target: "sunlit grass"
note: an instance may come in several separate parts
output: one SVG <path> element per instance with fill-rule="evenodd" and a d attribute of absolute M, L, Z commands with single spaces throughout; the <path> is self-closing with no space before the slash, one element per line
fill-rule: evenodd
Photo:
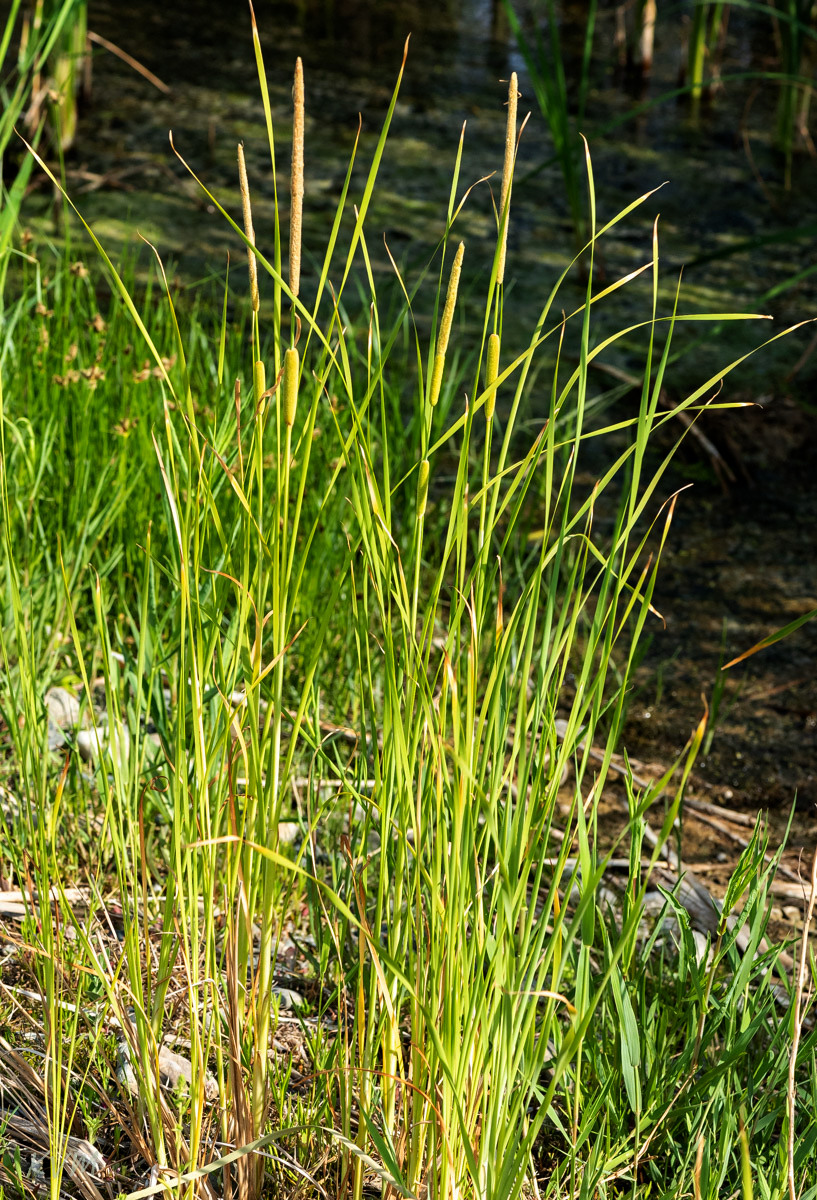
<path fill-rule="evenodd" d="M 659 307 L 658 226 L 636 272 L 598 285 L 593 261 L 603 235 L 647 200 L 642 196 L 599 228 L 588 149 L 584 303 L 563 316 L 556 278 L 521 354 L 505 350 L 515 317 L 503 284 L 517 132 L 512 78 L 504 176 L 493 242 L 462 246 L 457 225 L 466 188 L 457 153 L 436 256 L 421 280 L 396 279 L 401 310 L 379 296 L 367 217 L 398 96 L 399 79 L 362 184 L 350 165 L 313 291 L 300 286 L 299 216 L 287 226 L 287 193 L 300 194 L 298 145 L 288 186 L 275 177 L 275 228 L 252 229 L 253 180 L 239 164 L 231 221 L 238 251 L 218 303 L 198 308 L 175 298 L 159 263 L 146 296 L 104 256 L 111 297 L 100 307 L 96 271 L 32 254 L 11 309 L 2 354 L 3 700 L 8 786 L 21 802 L 4 810 L 2 872 L 26 893 L 25 963 L 42 996 L 44 1119 L 58 1163 L 68 1129 L 87 1135 L 100 1111 L 119 1131 L 105 1142 L 121 1190 L 213 1195 L 362 1195 L 377 1179 L 385 1196 L 470 1197 L 733 1194 L 746 1177 L 762 1196 L 784 1195 L 790 1025 L 780 1001 L 791 992 L 783 946 L 763 947 L 773 869 L 760 827 L 743 855 L 702 956 L 679 887 L 660 893 L 654 872 L 671 853 L 686 780 L 707 729 L 704 716 L 679 763 L 645 788 L 625 780 L 626 828 L 615 848 L 601 843 L 598 820 L 641 636 L 656 615 L 655 584 L 675 505 L 652 439 L 716 400 L 730 362 L 668 409 L 659 406 L 678 324 L 744 318 Z M 633 414 L 606 427 L 594 419 L 590 365 L 613 343 L 639 335 L 642 388 Z M 108 716 L 91 764 L 79 758 L 76 729 L 54 756 L 43 701 L 52 682 L 72 684 L 92 721 Z M 274 953 L 288 932 L 309 972 L 299 1034 L 306 1059 L 284 1055 Z M 814 1034 L 806 1030 L 795 1059 L 794 1171 L 812 1197 Z M 641 321 L 598 340 L 594 316 L 643 273 L 652 285 Z M 162 1043 L 174 1037 L 190 1063 L 189 1085 L 169 1091 Z M 231 320 L 245 247 L 251 259 L 246 323 Z M 254 40 L 273 171 L 277 160 L 261 46 Z M 612 849 L 630 862 L 615 897 L 607 884 Z M 458 316 L 468 304 L 480 338 L 458 347 Z M 344 213 L 353 220 L 349 245 L 340 244 Z M 412 316 L 433 311 L 430 336 Z"/>

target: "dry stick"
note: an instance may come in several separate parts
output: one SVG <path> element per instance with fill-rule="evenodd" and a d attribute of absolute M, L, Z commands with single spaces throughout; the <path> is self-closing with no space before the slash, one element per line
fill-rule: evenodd
<path fill-rule="evenodd" d="M 502 284 L 504 280 L 507 238 L 516 134 L 518 91 L 518 78 L 515 71 L 510 76 L 508 99 L 508 106 L 505 151 L 499 213 L 501 228 L 501 241 L 497 272 L 497 283 Z"/>
<path fill-rule="evenodd" d="M 753 828 L 756 822 L 754 818 L 745 813 L 728 809 L 710 802 L 690 797 L 685 797 L 685 805 L 687 809 L 692 809 L 697 813 L 705 813 L 713 817 L 720 818 L 735 824 Z"/>
<path fill-rule="evenodd" d="M 725 821 L 736 819 L 730 813 L 723 820 L 716 815 L 710 815 L 707 811 L 707 806 L 702 802 L 697 802 L 684 797 L 684 803 L 685 809 L 689 810 L 688 815 L 694 819 L 713 828 L 736 844 L 745 849 L 750 843 L 747 839 L 729 828 Z M 781 862 L 777 865 L 777 873 L 787 877 L 800 885 L 800 895 L 802 891 L 801 877 Z M 764 859 L 769 864 L 773 863 L 774 855 L 765 852 Z M 754 826 L 755 822 L 750 819 L 746 823 Z"/>
<path fill-rule="evenodd" d="M 100 35 L 92 31 L 88 31 L 87 36 L 88 41 L 98 45 L 118 57 L 148 81 L 159 90 L 166 94 L 170 93 L 171 88 L 155 75 L 136 59 L 116 45 Z"/>
<path fill-rule="evenodd" d="M 656 0 L 646 0 L 643 9 L 641 34 L 639 40 L 639 66 L 644 73 L 649 73 L 652 69 L 656 16 Z"/>
<path fill-rule="evenodd" d="M 257 272 L 257 263 L 253 248 L 256 244 L 253 226 L 250 197 L 244 154 L 243 143 L 238 143 L 238 159 L 239 177 L 245 234 L 250 245 L 247 249 L 251 299 L 253 311 L 257 313 L 260 306 Z"/>
<path fill-rule="evenodd" d="M 794 1027 L 788 1074 L 787 1104 L 788 1124 L 787 1154 L 788 1158 L 788 1184 L 790 1200 L 797 1200 L 796 1186 L 794 1175 L 794 1125 L 796 1096 L 795 1089 L 795 1071 L 802 1026 L 801 1005 L 808 959 L 808 933 L 817 900 L 817 849 L 815 851 L 812 864 L 809 899 L 804 923 L 794 1002 Z"/>
<path fill-rule="evenodd" d="M 684 797 L 684 809 L 695 809 L 695 817 L 727 834 L 732 840 L 745 847 L 748 843 L 721 825 L 700 815 L 700 813 L 712 813 L 715 817 L 722 813 L 724 818 L 731 820 L 738 824 L 747 824 L 754 826 L 754 821 L 745 814 L 734 813 L 711 804 Z M 646 788 L 653 782 L 632 770 L 634 760 L 629 760 L 629 764 L 622 763 L 618 755 L 613 755 L 609 765 L 609 770 L 633 781 L 640 787 Z M 777 872 L 796 882 L 801 878 L 781 862 L 777 868 Z M 600 761 L 604 760 L 604 753 L 591 747 L 590 756 Z M 767 863 L 772 863 L 774 855 L 767 853 L 763 856 Z"/>
<path fill-rule="evenodd" d="M 714 829 L 736 844 L 746 849 L 750 840 L 731 830 L 724 820 L 693 807 L 685 798 L 685 806 L 692 811 L 690 813 L 697 821 Z"/>
<path fill-rule="evenodd" d="M 304 82 L 302 61 L 299 56 L 296 61 L 293 91 L 293 126 L 291 170 L 290 247 L 290 270 L 289 283 L 293 297 L 298 297 L 300 284 L 302 228 L 302 221 L 304 190 Z"/>

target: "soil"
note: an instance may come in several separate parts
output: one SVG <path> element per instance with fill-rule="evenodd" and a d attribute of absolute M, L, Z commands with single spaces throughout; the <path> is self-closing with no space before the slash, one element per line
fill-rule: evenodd
<path fill-rule="evenodd" d="M 679 502 L 654 601 L 667 623 L 654 634 L 632 698 L 625 738 L 628 751 L 637 757 L 667 761 L 680 753 L 708 703 L 713 735 L 693 774 L 693 787 L 719 804 L 743 810 L 773 809 L 787 815 L 796 800 L 793 840 L 811 845 L 817 835 L 817 622 L 806 624 L 790 636 L 722 673 L 719 666 L 748 650 L 766 636 L 817 605 L 817 446 L 813 434 L 813 418 L 803 403 L 785 396 L 768 405 L 708 418 L 707 433 L 731 459 L 737 479 L 724 490 L 714 481 L 699 482 Z M 685 465 L 692 473 L 701 465 L 696 457 L 681 458 L 674 472 L 682 486 Z"/>

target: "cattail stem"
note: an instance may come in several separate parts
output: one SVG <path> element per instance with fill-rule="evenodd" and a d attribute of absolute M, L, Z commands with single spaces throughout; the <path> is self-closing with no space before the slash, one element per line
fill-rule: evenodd
<path fill-rule="evenodd" d="M 256 244 L 252 218 L 250 195 L 244 154 L 243 143 L 238 144 L 238 159 L 239 179 L 242 203 L 245 235 L 250 245 L 247 249 L 251 300 L 253 311 L 258 313 L 260 305 L 256 259 L 253 248 Z"/>
<path fill-rule="evenodd" d="M 435 407 L 439 398 L 446 354 L 452 326 L 465 247 L 464 242 L 460 242 L 452 265 L 434 361 L 429 394 L 430 405 Z"/>
<path fill-rule="evenodd" d="M 302 61 L 299 56 L 296 61 L 293 94 L 294 103 L 291 172 L 290 250 L 290 288 L 294 297 L 299 296 L 301 263 L 302 221 L 304 190 L 304 82 Z"/>
<path fill-rule="evenodd" d="M 516 72 L 512 72 L 510 79 L 508 97 L 505 151 L 499 213 L 501 235 L 497 274 L 497 283 L 504 283 L 507 236 L 515 150 L 518 94 L 518 78 Z"/>

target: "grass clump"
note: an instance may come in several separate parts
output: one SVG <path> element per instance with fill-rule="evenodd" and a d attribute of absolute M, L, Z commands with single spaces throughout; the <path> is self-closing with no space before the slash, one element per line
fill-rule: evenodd
<path fill-rule="evenodd" d="M 658 309 L 658 230 L 639 271 L 596 288 L 596 243 L 648 197 L 599 224 L 589 152 L 585 301 L 571 316 L 558 315 L 559 278 L 519 353 L 505 256 L 518 121 L 513 77 L 496 241 L 490 246 L 457 246 L 459 157 L 441 232 L 430 338 L 420 335 L 427 274 L 412 290 L 398 274 L 404 307 L 386 326 L 365 223 L 399 90 L 399 79 L 363 183 L 350 163 L 327 246 L 308 288 L 300 277 L 304 73 L 296 68 L 288 281 L 282 272 L 285 212 L 256 240 L 244 155 L 238 148 L 242 224 L 221 209 L 250 254 L 249 325 L 231 327 L 227 287 L 216 329 L 177 306 L 160 263 L 163 307 L 142 299 L 106 259 L 114 290 L 94 392 L 80 374 L 71 408 L 45 397 L 24 424 L 19 403 L 24 325 L 3 360 L 4 712 L 16 809 L 5 806 L 3 874 L 21 891 L 27 967 L 42 996 L 42 1125 L 52 1140 L 50 1190 L 57 1196 L 64 1173 L 88 1196 L 64 1136 L 87 1136 L 97 1111 L 107 1114 L 106 1162 L 129 1192 L 146 1186 L 186 1195 L 325 1194 L 496 1198 L 693 1190 L 710 1197 L 734 1190 L 749 1157 L 761 1194 L 781 1195 L 789 1163 L 775 1151 L 792 1085 L 805 1094 L 815 1059 L 812 1032 L 801 1038 L 788 1085 L 790 1032 L 777 1004 L 782 947 L 763 948 L 772 863 L 758 829 L 700 954 L 679 880 L 657 891 L 705 719 L 678 766 L 642 788 L 625 769 L 625 883 L 611 891 L 599 815 L 621 733 L 630 671 L 653 606 L 658 566 L 677 498 L 660 496 L 669 458 L 651 454 L 653 433 L 711 404 L 732 362 L 669 410 L 658 407 L 676 325 L 709 317 Z M 619 338 L 642 337 L 644 379 L 637 412 L 607 428 L 595 420 L 589 365 Z M 61 355 L 92 295 L 79 273 L 60 271 L 50 285 L 60 330 L 27 367 L 40 382 Z M 73 683 L 90 725 L 90 765 L 80 760 L 81 714 L 54 760 L 44 697 L 56 676 Z M 150 354 L 146 389 L 137 401 L 131 372 L 126 452 L 109 442 L 126 329 Z M 597 342 L 593 313 L 644 272 L 652 285 L 644 321 Z M 287 942 L 309 968 L 288 1021 L 280 972 Z M 794 1107 L 792 1164 L 802 1179 L 813 1156 L 810 1126 Z M 276 197 L 276 153 L 261 45 L 253 28 Z M 363 320 L 349 318 L 351 282 L 366 296 Z M 465 308 L 477 333 L 455 358 Z M 30 313 L 40 276 L 23 287 L 18 311 Z M 187 1063 L 172 1090 L 171 1040 Z M 660 910 L 650 931 L 643 915 L 658 895 Z"/>

